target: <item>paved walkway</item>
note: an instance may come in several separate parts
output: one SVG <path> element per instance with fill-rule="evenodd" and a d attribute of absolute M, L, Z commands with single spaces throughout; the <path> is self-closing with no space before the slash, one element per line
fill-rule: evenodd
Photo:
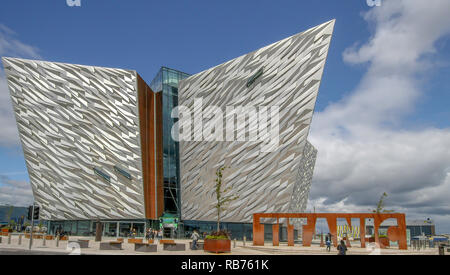
<path fill-rule="evenodd" d="M 186 251 L 180 252 L 164 251 L 162 245 L 158 245 L 158 252 L 154 253 L 140 253 L 134 251 L 134 244 L 128 244 L 126 239 L 123 245 L 123 249 L 119 251 L 107 251 L 99 250 L 100 243 L 95 242 L 93 237 L 70 237 L 70 241 L 75 241 L 79 239 L 86 240 L 90 240 L 88 248 L 77 250 L 71 250 L 68 246 L 68 241 L 60 241 L 59 247 L 56 247 L 56 240 L 46 240 L 45 247 L 42 239 L 33 240 L 32 254 L 57 254 L 65 253 L 70 254 L 102 255 L 214 255 L 200 250 L 191 250 L 189 246 L 189 240 L 176 240 L 177 243 L 186 243 Z M 313 247 L 303 247 L 297 243 L 294 247 L 288 247 L 287 244 L 282 244 L 278 247 L 273 247 L 271 243 L 267 243 L 265 247 L 255 246 L 248 242 L 244 246 L 243 242 L 238 241 L 235 248 L 232 241 L 232 253 L 221 255 L 337 255 L 337 249 L 332 247 L 331 252 L 327 252 L 325 248 L 313 244 Z M 348 255 L 434 255 L 438 255 L 438 249 L 434 248 L 417 251 L 413 250 L 402 251 L 395 248 L 378 250 L 360 248 L 358 243 L 348 249 Z M 22 245 L 18 243 L 19 239 L 18 235 L 13 235 L 11 239 L 11 244 L 8 244 L 8 237 L 3 236 L 0 246 L 0 255 L 12 250 L 19 255 L 21 250 L 28 255 L 29 239 L 22 238 Z M 117 240 L 114 238 L 102 238 L 103 242 Z"/>

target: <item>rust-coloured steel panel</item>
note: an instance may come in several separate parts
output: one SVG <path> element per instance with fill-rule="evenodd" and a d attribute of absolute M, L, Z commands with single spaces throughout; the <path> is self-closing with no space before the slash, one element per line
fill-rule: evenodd
<path fill-rule="evenodd" d="M 398 241 L 399 249 L 403 250 L 407 250 L 406 233 L 406 221 L 405 214 L 399 213 L 380 214 L 374 213 L 291 213 L 261 213 L 253 215 L 253 244 L 256 246 L 264 246 L 264 226 L 260 224 L 260 218 L 279 219 L 288 218 L 287 226 L 288 228 L 288 245 L 293 245 L 293 226 L 289 224 L 289 219 L 296 218 L 307 218 L 307 224 L 303 226 L 303 246 L 310 246 L 315 229 L 316 222 L 318 218 L 326 218 L 334 246 L 337 246 L 337 218 L 345 218 L 350 227 L 351 225 L 351 219 L 360 219 L 361 233 L 361 247 L 365 247 L 365 219 L 368 218 L 374 219 L 375 241 L 376 243 L 380 244 L 378 229 L 381 223 L 388 219 L 396 219 L 398 226 L 393 226 L 388 228 L 388 237 L 390 241 Z"/>
<path fill-rule="evenodd" d="M 366 237 L 366 230 L 365 232 L 366 227 L 365 222 L 365 218 L 361 218 L 360 221 L 360 230 L 361 244 L 361 248 L 366 248 L 366 240 L 365 235 Z"/>
<path fill-rule="evenodd" d="M 288 246 L 294 246 L 294 225 L 288 223 L 287 228 L 287 234 L 288 242 Z"/>
<path fill-rule="evenodd" d="M 140 127 L 143 175 L 143 183 L 146 218 L 156 220 L 162 215 L 164 209 L 163 192 L 163 182 L 162 137 L 162 96 L 153 92 L 141 77 L 137 74 L 138 84 L 138 93 L 139 109 Z"/>
<path fill-rule="evenodd" d="M 307 224 L 305 225 L 303 225 L 302 236 L 303 242 L 303 246 L 307 247 L 311 246 L 312 241 L 315 230 L 316 224 L 316 219 L 313 217 L 307 217 Z"/>
<path fill-rule="evenodd" d="M 274 224 L 273 226 L 272 224 L 273 240 L 273 246 L 279 246 L 279 224 Z"/>

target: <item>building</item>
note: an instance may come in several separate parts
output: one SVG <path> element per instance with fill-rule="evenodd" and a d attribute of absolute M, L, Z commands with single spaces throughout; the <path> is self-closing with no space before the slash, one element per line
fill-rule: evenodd
<path fill-rule="evenodd" d="M 50 229 L 61 226 L 65 231 L 80 234 L 90 234 L 93 230 L 93 221 L 99 220 L 108 221 L 105 225 L 106 234 L 115 234 L 129 231 L 132 226 L 143 233 L 146 225 L 144 221 L 157 221 L 164 211 L 163 192 L 162 147 L 158 145 L 162 142 L 162 100 L 161 93 L 154 93 L 135 71 L 9 58 L 3 58 L 4 65 L 30 180 L 35 201 L 41 208 L 40 219 L 51 221 Z"/>
<path fill-rule="evenodd" d="M 413 238 L 417 237 L 424 236 L 430 237 L 435 235 L 435 223 L 430 219 L 425 220 L 406 220 L 406 226 L 409 238 Z M 388 228 L 392 226 L 396 226 L 397 225 L 395 221 L 387 220 L 381 224 L 380 229 L 380 233 L 386 234 Z M 373 235 L 373 220 L 368 220 L 366 227 L 366 231 L 368 235 Z"/>
<path fill-rule="evenodd" d="M 192 113 L 180 122 L 180 152 L 181 174 L 182 220 L 195 227 L 195 221 L 210 221 L 211 227 L 216 219 L 214 187 L 217 168 L 225 166 L 229 168 L 224 172 L 223 181 L 231 188 L 230 195 L 240 197 L 228 205 L 222 219 L 225 223 L 252 223 L 252 213 L 297 212 L 305 212 L 317 151 L 307 140 L 313 113 L 334 25 L 334 20 L 321 25 L 187 78 L 181 81 L 179 91 L 179 104 Z M 196 114 L 196 109 L 205 109 L 203 116 Z M 277 116 L 276 123 L 271 120 Z"/>
<path fill-rule="evenodd" d="M 21 221 L 25 221 L 27 218 L 28 209 L 25 207 L 17 207 L 5 205 L 1 205 L 3 206 L 0 206 L 0 225 L 2 225 L 9 224 L 12 220 L 16 223 L 20 223 Z"/>
<path fill-rule="evenodd" d="M 334 25 L 333 20 L 203 72 L 191 76 L 182 72 L 163 67 L 148 86 L 136 71 L 2 57 L 35 202 L 41 207 L 41 219 L 49 221 L 50 234 L 58 228 L 76 235 L 91 235 L 98 220 L 104 224 L 104 235 L 125 237 L 134 228 L 141 237 L 147 228 L 165 227 L 168 235 L 178 234 L 182 235 L 194 228 L 209 232 L 215 223 L 213 191 L 214 173 L 222 165 L 231 167 L 224 175 L 224 181 L 239 198 L 231 203 L 222 219 L 224 228 L 231 231 L 235 237 L 250 236 L 252 212 L 300 212 L 305 210 L 313 173 L 317 151 L 307 140 L 312 117 Z M 210 140 L 205 129 L 197 128 L 196 122 L 207 125 L 222 120 L 234 139 Z M 208 110 L 214 107 L 226 111 L 229 106 L 255 108 L 258 116 L 238 111 L 227 116 L 208 120 Z M 182 106 L 193 111 L 192 139 L 187 138 L 187 118 L 173 109 Z M 203 99 L 205 116 L 195 120 L 198 109 L 196 99 Z M 229 121 L 236 121 L 237 128 L 229 127 Z"/>

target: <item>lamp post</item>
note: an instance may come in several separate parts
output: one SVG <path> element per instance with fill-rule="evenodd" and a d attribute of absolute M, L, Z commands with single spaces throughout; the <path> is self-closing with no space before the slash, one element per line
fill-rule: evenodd
<path fill-rule="evenodd" d="M 35 206 L 34 201 L 32 207 L 31 223 L 30 240 L 29 245 L 29 249 L 30 251 L 32 247 L 33 237 L 34 221 L 34 212 Z"/>

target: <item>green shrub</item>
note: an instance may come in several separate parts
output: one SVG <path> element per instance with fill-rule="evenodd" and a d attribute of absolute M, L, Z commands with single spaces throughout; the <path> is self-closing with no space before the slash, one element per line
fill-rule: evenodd
<path fill-rule="evenodd" d="M 206 239 L 211 240 L 227 240 L 229 239 L 229 235 L 228 232 L 224 231 L 219 231 L 217 232 L 212 232 L 210 235 L 206 236 Z"/>
<path fill-rule="evenodd" d="M 206 236 L 206 239 L 209 240 L 226 240 L 230 239 L 226 236 L 213 236 L 210 235 Z"/>

